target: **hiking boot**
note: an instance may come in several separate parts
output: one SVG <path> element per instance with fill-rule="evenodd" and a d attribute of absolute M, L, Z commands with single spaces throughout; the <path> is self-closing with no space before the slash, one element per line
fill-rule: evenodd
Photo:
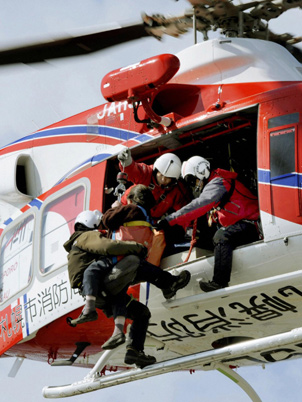
<path fill-rule="evenodd" d="M 199 284 L 200 288 L 205 292 L 209 292 L 224 288 L 225 287 L 227 287 L 227 285 L 225 286 L 219 284 L 213 281 L 207 282 L 200 281 Z"/>
<path fill-rule="evenodd" d="M 111 350 L 115 348 L 124 343 L 126 339 L 124 333 L 121 332 L 116 335 L 111 337 L 102 345 L 102 349 L 105 350 Z"/>
<path fill-rule="evenodd" d="M 84 323 L 97 320 L 98 319 L 98 315 L 96 311 L 92 311 L 87 314 L 83 314 L 83 312 L 82 311 L 79 317 L 75 319 L 70 321 L 71 326 L 72 325 L 75 325 Z"/>
<path fill-rule="evenodd" d="M 149 365 L 156 363 L 156 361 L 155 357 L 147 355 L 142 351 L 138 351 L 135 349 L 131 347 L 132 348 L 128 348 L 125 357 L 124 362 L 127 364 L 136 364 L 137 367 L 142 368 Z"/>
<path fill-rule="evenodd" d="M 175 281 L 170 288 L 162 290 L 163 294 L 166 299 L 170 299 L 175 295 L 178 290 L 183 288 L 189 283 L 191 276 L 190 272 L 186 270 L 183 270 L 175 279 Z"/>

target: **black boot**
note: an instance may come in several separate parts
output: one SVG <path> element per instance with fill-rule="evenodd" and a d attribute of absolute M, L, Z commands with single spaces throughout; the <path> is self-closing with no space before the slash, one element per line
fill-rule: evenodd
<path fill-rule="evenodd" d="M 224 288 L 228 286 L 229 285 L 224 286 L 217 283 L 213 281 L 207 282 L 200 281 L 199 284 L 200 288 L 205 292 L 209 292 Z"/>
<path fill-rule="evenodd" d="M 137 367 L 142 368 L 149 365 L 156 363 L 156 361 L 155 357 L 147 355 L 142 351 L 138 351 L 132 347 L 128 347 L 127 350 L 124 361 L 127 364 L 136 364 Z"/>
<path fill-rule="evenodd" d="M 164 289 L 162 290 L 163 294 L 166 299 L 170 299 L 175 295 L 178 290 L 183 288 L 189 283 L 191 276 L 190 272 L 186 270 L 183 270 L 176 278 L 175 276 L 175 281 L 169 289 Z"/>

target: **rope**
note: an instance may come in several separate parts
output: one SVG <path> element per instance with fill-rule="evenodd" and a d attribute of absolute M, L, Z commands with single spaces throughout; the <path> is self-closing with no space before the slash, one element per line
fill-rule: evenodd
<path fill-rule="evenodd" d="M 195 245 L 197 241 L 196 237 L 197 227 L 197 219 L 195 219 L 193 223 L 193 229 L 192 236 L 190 244 L 190 248 L 187 256 L 184 262 L 185 264 L 188 261 L 191 254 L 192 250 Z"/>

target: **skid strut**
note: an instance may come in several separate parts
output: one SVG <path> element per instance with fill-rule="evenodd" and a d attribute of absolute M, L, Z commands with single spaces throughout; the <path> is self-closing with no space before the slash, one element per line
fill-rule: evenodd
<path fill-rule="evenodd" d="M 104 388 L 146 378 L 179 370 L 201 369 L 207 370 L 212 363 L 214 369 L 215 364 L 233 360 L 243 355 L 251 353 L 256 353 L 267 349 L 276 348 L 298 342 L 302 342 L 302 328 L 297 328 L 288 332 L 238 343 L 233 345 L 178 358 L 153 364 L 142 369 L 136 369 L 121 371 L 114 374 L 99 377 L 97 374 L 105 365 L 110 356 L 125 345 L 121 345 L 116 349 L 104 352 L 99 360 L 89 374 L 81 381 L 69 385 L 49 387 L 44 387 L 42 392 L 44 397 L 49 398 L 58 398 L 72 396 L 94 391 L 98 389 Z M 238 384 L 249 396 L 253 402 L 261 402 L 258 396 L 255 392 L 251 392 L 252 388 L 243 384 Z M 224 366 L 223 371 L 227 371 Z M 236 373 L 232 376 L 236 378 Z"/>
<path fill-rule="evenodd" d="M 75 351 L 72 355 L 70 359 L 66 360 L 55 360 L 55 361 L 51 363 L 51 366 L 68 366 L 73 364 L 78 357 L 83 351 L 86 347 L 90 345 L 90 343 L 86 342 L 77 342 L 76 345 L 77 347 Z"/>

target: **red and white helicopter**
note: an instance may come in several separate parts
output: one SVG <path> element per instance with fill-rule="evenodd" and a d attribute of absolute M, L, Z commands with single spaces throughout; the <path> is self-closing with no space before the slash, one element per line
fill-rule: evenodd
<path fill-rule="evenodd" d="M 289 8 L 301 7 L 302 2 L 254 2 L 238 6 L 222 1 L 190 1 L 195 8 L 183 15 L 169 18 L 144 16 L 144 23 L 78 38 L 69 42 L 64 41 L 1 52 L 1 63 L 34 62 L 53 57 L 69 56 L 101 49 L 114 44 L 148 35 L 159 37 L 166 33 L 177 37 L 190 28 L 205 33 L 214 28 L 221 28 L 226 38 L 205 41 L 182 51 L 177 56 L 159 55 L 108 74 L 102 82 L 102 92 L 108 103 L 61 121 L 14 142 L 0 150 L 0 169 L 2 173 L 0 242 L 1 300 L 0 354 L 17 357 L 16 366 L 24 358 L 51 362 L 55 365 L 72 365 L 92 368 L 85 380 L 70 385 L 44 388 L 43 395 L 47 398 L 65 397 L 177 370 L 207 370 L 218 369 L 237 381 L 254 402 L 260 400 L 256 393 L 231 367 L 258 365 L 300 357 L 302 334 L 299 324 L 302 312 L 301 242 L 302 226 L 301 176 L 302 172 L 300 140 L 302 95 L 302 78 L 301 53 L 292 45 L 300 40 L 289 35 L 273 35 L 263 22 L 275 18 Z M 170 301 L 166 301 L 157 289 L 142 283 L 130 289 L 133 294 L 148 305 L 153 314 L 145 349 L 157 357 L 157 364 L 141 369 L 130 369 L 123 364 L 124 346 L 109 352 L 102 352 L 101 345 L 111 335 L 113 323 L 101 314 L 98 321 L 73 328 L 67 325 L 67 317 L 78 315 L 83 304 L 83 298 L 69 286 L 65 252 L 62 245 L 71 234 L 75 217 L 84 209 L 106 210 L 115 199 L 110 189 L 117 186 L 116 178 L 118 171 L 116 155 L 125 146 L 130 148 L 135 161 L 151 162 L 159 155 L 166 152 L 174 152 L 183 160 L 198 153 L 210 160 L 213 165 L 237 171 L 259 198 L 263 239 L 235 250 L 230 287 L 209 293 L 203 293 L 198 286 L 199 279 L 212 279 L 213 255 L 209 250 L 200 248 L 187 249 L 162 260 L 162 268 L 177 272 L 187 268 L 192 274 L 191 282 Z M 102 376 L 105 371 L 115 373 Z"/>

